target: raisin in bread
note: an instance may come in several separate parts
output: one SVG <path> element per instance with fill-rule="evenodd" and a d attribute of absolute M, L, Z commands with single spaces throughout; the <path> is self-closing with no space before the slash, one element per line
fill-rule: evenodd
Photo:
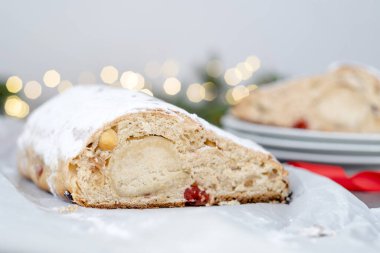
<path fill-rule="evenodd" d="M 255 90 L 244 100 L 232 109 L 232 114 L 241 119 L 256 123 L 281 126 L 285 127 L 306 128 L 316 130 L 346 132 L 380 132 L 380 81 L 378 75 L 374 72 L 361 67 L 347 66 L 341 66 L 325 74 L 317 76 L 296 79 L 274 84 Z"/>
<path fill-rule="evenodd" d="M 117 88 L 94 85 L 78 86 L 48 101 L 32 113 L 19 140 L 18 168 L 21 173 L 43 189 L 83 206 L 105 208 L 138 208 L 171 207 L 190 205 L 214 205 L 230 201 L 243 203 L 262 202 L 285 202 L 289 193 L 287 172 L 268 152 L 252 142 L 239 139 L 211 125 L 194 115 L 188 113 L 181 109 L 144 94 Z"/>

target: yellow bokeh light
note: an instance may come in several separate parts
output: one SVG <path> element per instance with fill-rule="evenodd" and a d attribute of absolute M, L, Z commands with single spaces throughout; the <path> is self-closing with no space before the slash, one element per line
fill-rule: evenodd
<path fill-rule="evenodd" d="M 247 65 L 249 69 L 249 71 L 254 72 L 258 70 L 261 66 L 261 62 L 259 58 L 256 56 L 249 56 L 245 61 L 245 62 Z"/>
<path fill-rule="evenodd" d="M 229 85 L 234 86 L 238 84 L 242 81 L 242 75 L 238 69 L 234 68 L 231 68 L 227 70 L 224 75 L 225 82 Z"/>
<path fill-rule="evenodd" d="M 59 73 L 55 70 L 49 70 L 44 74 L 43 79 L 43 81 L 47 87 L 53 88 L 57 86 L 60 82 L 61 78 Z"/>
<path fill-rule="evenodd" d="M 153 96 L 152 90 L 151 92 L 149 89 L 143 89 L 140 91 L 148 95 Z"/>
<path fill-rule="evenodd" d="M 78 79 L 78 84 L 92 84 L 96 83 L 96 77 L 92 72 L 86 71 L 85 72 L 81 72 Z"/>
<path fill-rule="evenodd" d="M 237 103 L 234 99 L 232 95 L 232 93 L 233 89 L 228 89 L 228 90 L 225 95 L 225 98 L 228 104 L 233 105 L 237 104 Z"/>
<path fill-rule="evenodd" d="M 147 63 L 144 70 L 146 75 L 151 78 L 156 78 L 160 76 L 161 72 L 161 65 L 157 62 L 151 62 Z"/>
<path fill-rule="evenodd" d="M 119 74 L 117 69 L 113 66 L 109 66 L 111 65 L 103 67 L 101 71 L 100 76 L 103 82 L 107 84 L 112 84 L 118 80 L 118 78 Z"/>
<path fill-rule="evenodd" d="M 125 72 L 121 75 L 120 82 L 123 88 L 133 89 L 136 85 L 137 86 L 138 81 L 138 77 L 135 73 L 131 71 L 126 71 L 128 72 Z"/>
<path fill-rule="evenodd" d="M 206 71 L 208 75 L 214 78 L 216 78 L 220 76 L 222 74 L 223 70 L 222 63 L 218 60 L 212 60 L 207 64 L 206 69 Z"/>
<path fill-rule="evenodd" d="M 64 81 L 61 81 L 57 88 L 59 93 L 62 93 L 67 90 L 73 87 L 73 85 L 70 81 L 66 80 L 62 80 Z"/>
<path fill-rule="evenodd" d="M 41 95 L 42 89 L 41 84 L 36 81 L 31 81 L 27 83 L 26 84 L 24 88 L 24 92 L 26 97 L 30 99 L 36 99 Z"/>
<path fill-rule="evenodd" d="M 163 87 L 165 92 L 169 95 L 174 95 L 178 93 L 181 89 L 181 83 L 178 79 L 174 77 L 170 77 L 165 80 Z"/>
<path fill-rule="evenodd" d="M 207 82 L 202 85 L 205 89 L 205 96 L 204 100 L 209 101 L 213 101 L 217 96 L 216 90 L 216 85 L 214 83 L 210 82 Z"/>
<path fill-rule="evenodd" d="M 249 95 L 249 89 L 247 87 L 240 85 L 235 87 L 234 87 L 231 94 L 233 99 L 237 102 L 241 101 L 241 100 Z"/>
<path fill-rule="evenodd" d="M 12 76 L 7 79 L 6 86 L 7 90 L 12 93 L 16 93 L 20 91 L 22 89 L 23 85 L 22 81 L 19 77 L 15 76 Z"/>
<path fill-rule="evenodd" d="M 251 67 L 248 63 L 244 62 L 240 63 L 236 66 L 236 67 L 241 74 L 242 78 L 242 80 L 247 80 L 252 77 L 253 72 L 251 71 Z"/>
<path fill-rule="evenodd" d="M 168 78 L 169 77 L 177 76 L 179 72 L 179 64 L 174 60 L 168 60 L 166 61 L 165 61 L 162 67 L 161 71 L 164 77 Z"/>
<path fill-rule="evenodd" d="M 186 93 L 187 96 L 190 101 L 196 103 L 201 102 L 205 97 L 205 89 L 202 85 L 198 83 L 196 83 L 189 85 L 189 86 Z"/>
<path fill-rule="evenodd" d="M 250 92 L 255 90 L 259 87 L 255 84 L 251 84 L 246 86 Z"/>
<path fill-rule="evenodd" d="M 20 97 L 15 96 L 12 96 L 8 97 L 4 105 L 4 109 L 6 114 L 13 117 L 22 118 L 26 117 L 29 113 L 29 105 L 24 101 L 19 98 Z"/>
<path fill-rule="evenodd" d="M 141 90 L 144 86 L 145 80 L 143 76 L 141 74 L 130 71 L 128 71 L 123 73 L 120 79 L 121 86 L 128 89 L 133 90 Z"/>
<path fill-rule="evenodd" d="M 140 90 L 144 88 L 145 83 L 145 79 L 140 73 L 136 73 L 138 80 L 137 84 L 134 89 L 136 90 Z"/>

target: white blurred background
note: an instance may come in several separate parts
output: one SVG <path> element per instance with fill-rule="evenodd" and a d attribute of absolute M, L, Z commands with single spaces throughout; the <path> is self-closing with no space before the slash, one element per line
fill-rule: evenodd
<path fill-rule="evenodd" d="M 119 71 L 118 79 L 124 71 L 131 70 L 142 74 L 153 85 L 160 86 L 171 75 L 182 81 L 182 87 L 195 82 L 200 82 L 198 68 L 213 56 L 219 57 L 224 71 L 235 66 L 251 55 L 257 56 L 261 63 L 261 68 L 256 72 L 274 71 L 286 76 L 311 74 L 323 72 L 330 62 L 346 60 L 361 62 L 380 68 L 379 46 L 380 42 L 380 1 L 371 0 L 301 1 L 303 0 L 277 1 L 240 0 L 232 1 L 151 1 L 83 0 L 49 1 L 43 0 L 25 1 L 14 0 L 1 2 L 0 43 L 0 78 L 5 81 L 10 76 L 15 75 L 23 81 L 23 85 L 33 80 L 43 84 L 43 77 L 46 71 L 53 69 L 60 74 L 60 80 L 66 80 L 71 83 L 102 82 L 100 74 L 103 67 L 111 65 Z M 43 86 L 42 100 L 56 92 Z M 31 104 L 36 103 L 32 98 Z"/>
<path fill-rule="evenodd" d="M 227 68 L 253 54 L 259 57 L 264 68 L 274 68 L 285 74 L 302 74 L 322 72 L 330 61 L 350 59 L 380 67 L 380 2 L 375 0 L 305 1 L 300 0 L 284 1 L 198 1 L 147 1 L 83 0 L 49 1 L 43 0 L 25 1 L 13 0 L 1 2 L 0 43 L 1 75 L 18 75 L 26 79 L 39 79 L 47 69 L 55 68 L 66 78 L 75 81 L 81 71 L 99 72 L 103 66 L 111 64 L 121 69 L 132 69 L 143 72 L 146 63 L 153 61 L 162 62 L 168 59 L 175 59 L 180 65 L 179 74 L 191 79 L 194 65 L 207 59 L 209 54 L 214 53 L 221 57 Z"/>

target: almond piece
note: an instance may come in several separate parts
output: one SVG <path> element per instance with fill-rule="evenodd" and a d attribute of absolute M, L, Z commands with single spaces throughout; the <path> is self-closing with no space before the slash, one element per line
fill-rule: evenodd
<path fill-rule="evenodd" d="M 110 151 L 114 149 L 117 146 L 118 142 L 118 137 L 116 132 L 112 129 L 108 129 L 102 133 L 99 139 L 99 143 L 98 145 L 100 149 L 106 151 Z"/>

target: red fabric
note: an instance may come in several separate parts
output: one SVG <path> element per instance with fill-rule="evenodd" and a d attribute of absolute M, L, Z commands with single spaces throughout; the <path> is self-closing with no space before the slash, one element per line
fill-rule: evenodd
<path fill-rule="evenodd" d="M 342 167 L 334 165 L 319 164 L 303 162 L 295 161 L 291 161 L 287 163 L 294 166 L 295 166 L 329 178 L 351 191 L 380 191 L 380 172 L 376 171 L 362 171 L 352 176 L 351 177 L 347 175 Z"/>

